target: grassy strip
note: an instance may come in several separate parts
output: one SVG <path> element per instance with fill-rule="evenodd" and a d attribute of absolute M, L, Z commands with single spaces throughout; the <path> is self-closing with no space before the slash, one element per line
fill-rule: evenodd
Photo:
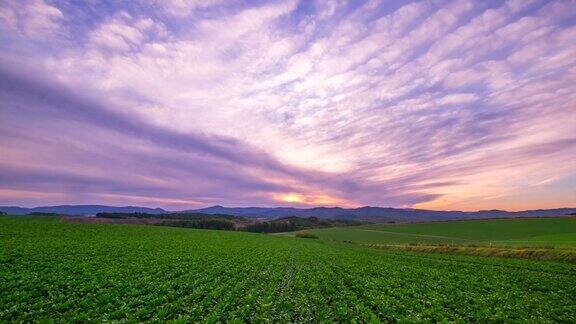
<path fill-rule="evenodd" d="M 439 253 L 476 256 L 497 257 L 526 259 L 539 260 L 556 261 L 576 263 L 576 249 L 566 248 L 542 247 L 511 247 L 501 246 L 495 247 L 489 246 L 443 245 L 423 245 L 419 244 L 401 245 L 379 244 L 362 244 L 365 246 L 381 249 L 433 253 Z"/>

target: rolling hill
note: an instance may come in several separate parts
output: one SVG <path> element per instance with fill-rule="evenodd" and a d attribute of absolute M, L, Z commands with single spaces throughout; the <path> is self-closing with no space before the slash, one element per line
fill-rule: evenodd
<path fill-rule="evenodd" d="M 420 222 L 469 219 L 504 218 L 529 217 L 546 217 L 561 216 L 576 213 L 576 208 L 543 209 L 512 212 L 500 210 L 487 210 L 471 212 L 457 211 L 441 211 L 405 208 L 373 207 L 368 206 L 357 208 L 325 207 L 305 208 L 279 207 L 268 208 L 264 207 L 242 207 L 238 208 L 218 206 L 180 211 L 186 213 L 223 214 L 246 217 L 272 219 L 295 216 L 300 217 L 315 217 L 323 219 L 346 219 L 379 223 L 396 222 Z M 0 206 L 0 211 L 15 215 L 22 215 L 37 212 L 56 213 L 66 215 L 94 215 L 98 213 L 135 213 L 164 214 L 172 212 L 159 208 L 152 208 L 132 206 L 120 207 L 97 205 L 61 205 L 59 206 L 49 206 L 30 208 L 7 206 Z"/>
<path fill-rule="evenodd" d="M 344 240 L 364 244 L 450 244 L 473 245 L 540 246 L 569 246 L 576 247 L 576 217 L 567 217 L 565 218 L 540 218 L 506 219 L 474 220 L 427 223 L 391 225 L 369 225 L 348 227 L 307 230 L 323 239 L 339 241 Z"/>
<path fill-rule="evenodd" d="M 302 217 L 308 217 L 348 219 L 377 222 L 386 222 L 390 221 L 397 222 L 413 222 L 447 220 L 472 219 L 497 218 L 532 217 L 546 217 L 567 215 L 576 212 L 576 208 L 566 208 L 550 209 L 530 210 L 514 212 L 499 210 L 485 210 L 472 212 L 454 211 L 441 211 L 417 209 L 406 208 L 372 207 L 367 206 L 358 208 L 320 207 L 306 209 L 285 207 L 267 208 L 252 207 L 238 208 L 231 208 L 219 206 L 214 206 L 206 208 L 193 210 L 195 212 L 214 214 L 218 213 L 250 217 L 260 217 L 273 218 L 293 216 Z"/>

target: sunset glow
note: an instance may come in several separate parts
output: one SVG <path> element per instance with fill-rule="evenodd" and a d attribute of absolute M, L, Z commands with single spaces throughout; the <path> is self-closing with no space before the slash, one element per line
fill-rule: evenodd
<path fill-rule="evenodd" d="M 298 206 L 330 206 L 353 207 L 357 207 L 359 206 L 349 201 L 328 196 L 322 195 L 304 195 L 296 193 L 288 193 L 286 194 L 278 194 L 273 196 L 273 200 L 279 203 L 287 203 L 291 205 Z"/>
<path fill-rule="evenodd" d="M 280 196 L 279 200 L 290 203 L 300 203 L 304 202 L 304 198 L 300 195 L 291 193 L 291 194 L 280 195 Z"/>
<path fill-rule="evenodd" d="M 471 210 L 576 207 L 576 1 L 567 1 L 241 1 L 97 1 L 25 0 L 0 2 L 0 204 L 30 206 L 50 204 L 126 204 L 185 209 L 219 204 L 229 206 L 381 206 Z"/>

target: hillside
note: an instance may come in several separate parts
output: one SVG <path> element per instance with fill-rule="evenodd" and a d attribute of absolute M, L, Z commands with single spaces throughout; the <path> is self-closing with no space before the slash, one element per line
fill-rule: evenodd
<path fill-rule="evenodd" d="M 206 213 L 221 213 L 253 217 L 262 217 L 275 218 L 292 216 L 305 217 L 351 219 L 366 221 L 381 222 L 419 222 L 445 220 L 472 219 L 497 218 L 532 217 L 540 217 L 561 216 L 576 212 L 576 208 L 543 209 L 539 210 L 531 210 L 512 212 L 497 210 L 486 210 L 473 212 L 453 211 L 440 211 L 404 208 L 367 207 L 355 208 L 325 207 L 320 207 L 304 209 L 283 207 L 271 208 L 245 207 L 247 208 L 230 208 L 219 206 L 214 206 L 207 208 L 194 210 L 192 211 Z"/>
<path fill-rule="evenodd" d="M 549 260 L 576 263 L 576 217 L 567 217 L 563 218 L 524 218 L 488 220 L 472 220 L 426 223 L 390 225 L 372 225 L 343 228 L 336 228 L 309 230 L 297 232 L 296 235 L 310 235 L 331 242 L 346 242 L 374 248 L 398 251 L 415 251 L 420 252 L 515 258 L 538 260 Z"/>
<path fill-rule="evenodd" d="M 64 215 L 74 215 L 78 216 L 95 215 L 98 213 L 137 213 L 160 214 L 168 213 L 166 210 L 159 208 L 152 208 L 133 206 L 128 206 L 120 207 L 100 205 L 60 205 L 56 206 L 45 206 L 30 208 L 26 208 L 14 206 L 0 206 L 0 211 L 6 212 L 7 214 L 14 215 L 23 215 L 33 213 L 54 213 Z"/>
<path fill-rule="evenodd" d="M 368 223 L 358 221 L 334 219 L 321 219 L 314 217 L 288 217 L 273 219 L 256 219 L 224 214 L 212 214 L 193 212 L 183 212 L 159 214 L 137 213 L 116 213 L 99 213 L 94 217 L 83 217 L 61 216 L 64 221 L 77 223 L 110 224 L 150 225 L 206 229 L 211 229 L 235 231 L 243 231 L 263 233 L 268 233 L 291 232 L 305 229 L 364 225 Z M 59 216 L 56 214 L 37 213 L 32 213 L 27 215 L 46 216 Z"/>
<path fill-rule="evenodd" d="M 576 217 L 568 217 L 564 218 L 538 218 L 516 219 L 478 220 L 441 222 L 431 223 L 387 225 L 369 225 L 341 228 L 318 229 L 310 231 L 322 238 L 332 240 L 345 240 L 362 243 L 402 244 L 415 243 L 450 244 L 482 244 L 552 246 L 576 246 Z"/>
<path fill-rule="evenodd" d="M 5 206 L 0 206 L 0 210 L 13 215 L 22 215 L 37 212 L 56 213 L 66 215 L 94 215 L 98 213 L 144 213 L 153 214 L 182 213 L 223 214 L 251 218 L 274 219 L 294 216 L 303 218 L 314 217 L 324 219 L 344 219 L 378 223 L 401 222 L 422 222 L 467 219 L 507 218 L 528 217 L 541 217 L 564 216 L 576 212 L 576 208 L 543 209 L 512 212 L 497 210 L 489 210 L 472 212 L 454 211 L 438 211 L 430 210 L 375 207 L 348 208 L 332 207 L 300 208 L 278 207 L 273 208 L 251 207 L 233 208 L 218 206 L 199 209 L 179 211 L 169 211 L 159 208 L 138 207 L 134 206 L 120 207 L 96 205 L 65 205 L 63 206 L 51 206 L 28 208 Z"/>
<path fill-rule="evenodd" d="M 574 307 L 575 285 L 567 284 L 576 280 L 576 267 L 570 264 L 389 251 L 366 248 L 352 244 L 247 233 L 148 226 L 132 226 L 65 223 L 53 217 L 0 217 L 0 295 L 0 321 L 12 322 L 50 320 L 67 322 L 84 321 L 105 321 L 132 322 L 177 320 L 184 322 L 388 322 L 393 321 L 416 322 L 572 322 L 576 315 Z"/>

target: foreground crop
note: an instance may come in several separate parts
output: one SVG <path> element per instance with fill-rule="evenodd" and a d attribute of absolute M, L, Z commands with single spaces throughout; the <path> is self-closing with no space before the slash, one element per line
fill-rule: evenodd
<path fill-rule="evenodd" d="M 55 218 L 22 218 L 0 217 L 0 320 L 124 320 L 133 321 L 178 319 L 196 321 L 216 321 L 221 320 L 314 322 L 321 320 L 339 321 L 404 320 L 434 320 L 495 321 L 500 320 L 561 321 L 576 322 L 576 286 L 576 267 L 571 264 L 374 250 L 342 243 L 245 233 L 142 226 L 76 224 L 64 223 Z"/>

